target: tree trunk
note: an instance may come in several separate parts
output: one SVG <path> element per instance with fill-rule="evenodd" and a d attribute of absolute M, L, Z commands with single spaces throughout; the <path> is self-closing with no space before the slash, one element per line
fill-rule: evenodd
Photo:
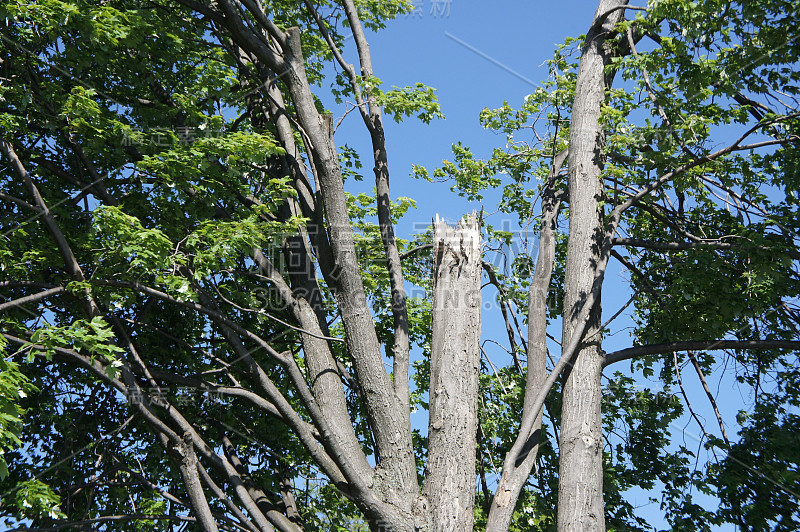
<path fill-rule="evenodd" d="M 627 0 L 602 0 L 584 44 L 578 73 L 569 140 L 569 236 L 565 280 L 562 342 L 566 347 L 580 326 L 580 315 L 598 278 L 604 234 L 603 213 L 600 202 L 602 193 L 602 131 L 599 118 L 606 87 L 605 70 L 611 55 L 607 37 L 622 16 Z M 584 339 L 565 374 L 562 409 L 559 469 L 558 531 L 605 531 L 603 494 L 603 450 L 600 379 L 603 361 L 599 331 L 601 310 L 599 291 L 589 315 Z"/>
<path fill-rule="evenodd" d="M 481 303 L 480 290 L 481 267 L 480 246 L 480 230 L 474 213 L 456 227 L 451 228 L 437 218 L 434 224 L 434 282 L 429 421 L 429 439 L 424 492 L 430 506 L 431 532 L 468 532 L 473 530 L 475 486 L 478 391 L 479 384 Z"/>

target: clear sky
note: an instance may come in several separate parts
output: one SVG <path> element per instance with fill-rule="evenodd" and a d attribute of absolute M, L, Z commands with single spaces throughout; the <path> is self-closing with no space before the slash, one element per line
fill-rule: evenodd
<path fill-rule="evenodd" d="M 409 196 L 417 199 L 419 216 L 429 221 L 435 211 L 454 219 L 480 205 L 468 205 L 450 197 L 448 184 L 430 185 L 407 179 L 413 163 L 434 168 L 445 158 L 450 158 L 450 145 L 460 140 L 478 155 L 487 155 L 503 138 L 485 130 L 479 124 L 478 115 L 482 109 L 500 107 L 505 100 L 515 108 L 548 75 L 543 62 L 552 57 L 554 46 L 568 36 L 576 36 L 586 31 L 596 8 L 595 0 L 567 0 L 560 2 L 532 2 L 510 1 L 484 2 L 472 0 L 422 0 L 413 2 L 419 8 L 417 13 L 400 16 L 383 31 L 370 37 L 375 73 L 387 87 L 411 85 L 419 81 L 436 89 L 446 120 L 438 120 L 427 126 L 414 119 L 408 119 L 399 126 L 389 119 L 386 125 L 393 196 Z M 337 138 L 347 139 L 348 144 L 355 137 L 368 138 L 354 113 L 342 126 Z"/>
<path fill-rule="evenodd" d="M 417 228 L 427 226 L 436 213 L 451 221 L 456 221 L 464 214 L 481 208 L 480 203 L 470 203 L 450 191 L 451 183 L 429 183 L 409 178 L 412 164 L 422 165 L 432 171 L 445 159 L 452 159 L 450 146 L 459 141 L 470 147 L 478 158 L 488 156 L 493 148 L 505 144 L 505 138 L 482 128 L 477 117 L 483 108 L 497 108 L 507 101 L 514 109 L 520 107 L 525 96 L 533 91 L 549 75 L 545 61 L 551 58 L 555 47 L 567 37 L 576 37 L 587 30 L 597 7 L 597 0 L 527 1 L 419 0 L 412 3 L 419 8 L 414 14 L 405 15 L 390 23 L 387 29 L 369 36 L 375 73 L 384 83 L 384 89 L 421 82 L 436 88 L 445 118 L 426 125 L 411 117 L 399 125 L 387 118 L 386 129 L 391 179 L 392 197 L 407 196 L 416 200 L 418 209 L 409 212 L 398 228 L 399 237 L 408 237 Z M 369 138 L 357 113 L 351 113 L 336 132 L 337 144 L 345 143 L 361 152 L 364 179 L 363 190 L 370 192 L 373 184 L 370 160 Z M 629 299 L 630 293 L 622 279 L 628 276 L 615 264 L 610 264 L 603 298 L 604 316 L 611 316 Z M 611 327 L 615 333 L 604 342 L 606 352 L 628 347 L 632 344 L 627 327 L 631 323 L 624 316 Z M 492 309 L 484 313 L 484 337 L 506 338 L 499 311 Z M 679 421 L 672 435 L 689 448 L 698 449 L 697 428 Z M 656 503 L 641 507 L 638 513 L 659 528 L 667 528 Z M 705 396 L 692 393 L 695 409 L 709 421 L 714 420 L 712 411 L 704 409 Z M 646 505 L 649 496 L 660 500 L 660 493 L 630 493 L 632 503 Z M 510 363 L 510 358 L 499 349 L 490 354 L 502 365 Z M 485 201 L 486 212 L 492 212 L 496 203 L 489 192 Z M 496 213 L 489 222 L 497 227 L 503 222 Z M 357 63 L 351 45 L 347 60 Z M 700 388 L 692 382 L 687 382 L 687 390 Z M 742 404 L 737 393 L 733 403 Z M 335 121 L 342 114 L 334 111 Z M 484 299 L 492 296 L 484 290 Z M 735 416 L 736 408 L 727 413 Z M 558 356 L 557 345 L 552 355 Z"/>

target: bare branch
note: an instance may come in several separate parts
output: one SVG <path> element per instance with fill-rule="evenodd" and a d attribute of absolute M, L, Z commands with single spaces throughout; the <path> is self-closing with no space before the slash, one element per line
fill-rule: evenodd
<path fill-rule="evenodd" d="M 547 339 L 547 299 L 555 258 L 557 219 L 562 197 L 555 189 L 555 180 L 568 156 L 568 150 L 563 150 L 554 158 L 542 196 L 542 217 L 539 241 L 539 254 L 529 290 L 528 314 L 527 373 L 525 395 L 520 429 L 514 444 L 504 460 L 502 475 L 492 502 L 487 524 L 487 530 L 507 530 L 522 488 L 536 460 L 540 438 L 544 398 L 539 405 L 540 396 L 547 385 L 546 381 Z"/>
<path fill-rule="evenodd" d="M 216 521 L 213 516 L 200 480 L 198 470 L 199 464 L 195 455 L 192 435 L 191 431 L 186 431 L 183 440 L 179 442 L 173 442 L 173 450 L 182 476 L 184 485 L 199 525 L 206 532 L 218 532 L 218 527 Z"/>
<path fill-rule="evenodd" d="M 309 10 L 317 23 L 318 27 L 334 57 L 344 71 L 347 75 L 356 101 L 355 107 L 359 110 L 365 122 L 369 127 L 369 110 L 365 104 L 355 70 L 352 64 L 348 63 L 344 58 L 332 38 L 322 18 L 317 10 L 309 0 L 304 0 L 305 5 Z"/>
<path fill-rule="evenodd" d="M 708 435 L 703 424 L 692 407 L 685 389 L 683 385 L 680 368 L 678 364 L 677 352 L 673 352 L 673 359 L 676 378 L 678 384 L 685 402 L 692 418 L 696 421 L 705 438 L 708 438 Z"/>
<path fill-rule="evenodd" d="M 622 361 L 650 355 L 665 354 L 680 351 L 719 350 L 724 349 L 742 350 L 759 349 L 775 349 L 800 350 L 800 341 L 792 340 L 697 340 L 695 341 L 684 341 L 659 344 L 655 344 L 633 347 L 606 354 L 603 366 L 606 367 L 612 364 Z"/>
<path fill-rule="evenodd" d="M 654 90 L 652 86 L 648 72 L 643 66 L 641 70 L 644 83 L 650 100 L 656 108 L 659 115 L 667 126 L 670 134 L 681 147 L 684 152 L 697 160 L 698 156 L 692 152 L 680 138 L 674 128 L 662 105 L 659 103 Z M 634 56 L 639 56 L 635 46 L 633 33 L 630 27 L 626 31 L 627 41 L 631 51 Z"/>
<path fill-rule="evenodd" d="M 648 241 L 630 238 L 614 238 L 611 243 L 616 246 L 618 245 L 660 250 L 684 250 L 702 247 L 723 250 L 738 249 L 749 245 L 745 244 L 727 242 L 723 242 L 718 239 L 713 240 L 705 239 L 701 241 L 685 242 L 666 242 Z M 789 250 L 784 252 L 793 259 L 800 259 L 800 252 L 793 251 Z M 785 250 L 776 250 L 763 246 L 752 246 L 756 249 L 763 251 L 770 251 L 780 253 Z"/>
<path fill-rule="evenodd" d="M 486 272 L 489 278 L 489 282 L 496 287 L 499 293 L 500 297 L 501 312 L 503 317 L 509 342 L 511 349 L 511 354 L 515 364 L 519 372 L 524 373 L 519 359 L 518 351 L 518 347 L 516 342 L 514 330 L 509 319 L 509 315 L 508 303 L 505 298 L 506 294 L 495 273 L 491 265 L 485 261 L 481 261 L 481 265 Z"/>
<path fill-rule="evenodd" d="M 684 164 L 673 170 L 666 173 L 643 188 L 633 196 L 613 210 L 610 219 L 615 228 L 622 213 L 630 207 L 636 204 L 643 198 L 674 178 L 698 166 L 715 160 L 730 153 L 752 150 L 764 147 L 787 144 L 800 141 L 800 137 L 792 135 L 784 139 L 774 139 L 743 145 L 743 141 L 752 134 L 766 126 L 799 116 L 800 112 L 760 122 L 747 131 L 733 143 L 726 147 Z"/>
<path fill-rule="evenodd" d="M 63 287 L 55 287 L 38 293 L 26 296 L 0 304 L 0 312 L 10 308 L 18 307 L 23 305 L 45 299 L 51 296 L 63 293 L 66 289 Z"/>
<path fill-rule="evenodd" d="M 710 402 L 715 413 L 722 436 L 727 446 L 730 447 L 730 442 L 727 435 L 722 418 L 715 399 L 709 387 L 704 374 L 693 352 L 689 350 L 688 356 L 694 367 Z"/>
<path fill-rule="evenodd" d="M 36 207 L 21 199 L 4 193 L 0 193 L 0 200 L 2 200 L 14 203 L 22 207 L 37 213 L 41 212 Z"/>
<path fill-rule="evenodd" d="M 401 260 L 404 260 L 412 256 L 418 252 L 424 250 L 428 249 L 432 249 L 433 244 L 422 244 L 411 249 L 402 254 L 400 257 Z"/>

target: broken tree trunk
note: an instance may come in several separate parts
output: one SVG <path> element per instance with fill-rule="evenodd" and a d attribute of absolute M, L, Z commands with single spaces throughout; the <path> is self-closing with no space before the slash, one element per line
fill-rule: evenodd
<path fill-rule="evenodd" d="M 480 351 L 481 296 L 480 291 L 481 266 L 480 247 L 480 228 L 474 212 L 455 227 L 451 227 L 437 218 L 434 223 L 433 249 L 434 257 L 434 282 L 429 421 L 429 440 L 424 491 L 430 510 L 432 532 L 468 532 L 473 530 L 473 511 L 475 492 L 475 472 Z"/>

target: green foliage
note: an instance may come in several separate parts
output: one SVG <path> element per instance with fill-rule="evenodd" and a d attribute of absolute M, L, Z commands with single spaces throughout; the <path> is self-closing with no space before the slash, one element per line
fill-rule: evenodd
<path fill-rule="evenodd" d="M 37 391 L 36 387 L 31 384 L 29 379 L 20 371 L 19 365 L 4 357 L 0 361 L 0 481 L 6 479 L 9 474 L 5 452 L 18 447 L 22 444 L 21 437 L 23 425 L 22 419 L 26 411 L 19 404 L 19 400 L 25 398 L 29 394 Z M 0 347 L 4 354 L 7 347 L 7 342 L 0 337 Z"/>
<path fill-rule="evenodd" d="M 636 345 L 704 338 L 795 339 L 797 334 L 795 303 L 800 294 L 796 263 L 798 142 L 786 142 L 799 130 L 795 108 L 774 89 L 792 98 L 800 92 L 796 62 L 800 52 L 794 23 L 798 6 L 784 1 L 733 2 L 651 1 L 647 12 L 631 11 L 632 20 L 622 21 L 613 40 L 618 51 L 606 73 L 622 79 L 607 91 L 600 118 L 604 132 L 602 160 L 605 189 L 600 202 L 606 214 L 659 177 L 686 164 L 694 167 L 666 182 L 624 215 L 618 236 L 655 244 L 617 248 L 630 272 L 634 311 L 631 334 Z M 605 485 L 606 521 L 610 530 L 650 530 L 626 498 L 631 489 L 662 490 L 660 506 L 673 528 L 709 529 L 726 521 L 760 530 L 791 529 L 797 508 L 781 496 L 744 499 L 747 488 L 733 489 L 741 479 L 717 473 L 736 469 L 733 450 L 724 468 L 695 466 L 701 459 L 672 440 L 669 426 L 684 414 L 684 405 L 672 394 L 675 378 L 671 353 L 662 360 L 647 358 L 632 365 L 644 377 L 661 376 L 661 388 L 640 388 L 632 375 L 616 374 L 604 397 L 604 421 L 607 440 Z M 499 255 L 492 263 L 503 265 L 498 277 L 511 307 L 525 310 L 540 221 L 537 211 L 545 183 L 565 194 L 557 223 L 556 261 L 548 299 L 548 318 L 561 316 L 569 208 L 566 181 L 568 162 L 552 182 L 546 181 L 554 155 L 567 147 L 577 68 L 576 47 L 582 40 L 568 39 L 549 63 L 550 77 L 516 108 L 508 104 L 480 112 L 481 124 L 506 138 L 504 146 L 493 149 L 487 159 L 477 159 L 472 149 L 459 143 L 453 146 L 454 159 L 433 170 L 414 167 L 417 178 L 452 182 L 453 190 L 471 200 L 482 200 L 487 192 L 501 190 L 499 211 L 517 216 L 518 226 L 487 221 L 488 246 Z M 793 365 L 769 352 L 737 352 L 725 358 L 737 367 L 738 380 L 757 389 L 768 375 L 785 373 Z M 756 133 L 741 142 L 784 141 L 765 150 L 734 151 L 708 161 L 701 159 L 751 129 Z M 793 417 L 773 418 L 774 434 L 765 432 L 760 440 L 765 455 L 782 456 L 782 423 L 789 430 Z M 761 401 L 747 410 L 780 412 L 798 400 L 788 392 L 768 407 Z M 723 501 L 723 509 L 705 508 L 692 498 L 692 490 L 715 494 Z M 508 412 L 494 411 L 488 416 L 494 430 L 506 423 L 513 425 L 515 408 Z M 539 516 L 547 517 L 546 490 L 539 490 L 525 504 L 544 508 Z M 698 356 L 703 371 L 710 375 L 720 358 L 705 353 Z M 640 37 L 632 54 L 625 34 L 628 29 Z M 661 243 L 689 242 L 693 247 L 671 249 Z M 734 509 L 752 512 L 743 522 Z M 513 430 L 507 430 L 501 441 L 513 441 Z"/>
<path fill-rule="evenodd" d="M 67 327 L 51 327 L 36 329 L 31 336 L 31 343 L 44 346 L 46 355 L 50 360 L 56 348 L 64 348 L 71 347 L 77 350 L 87 352 L 93 356 L 100 355 L 108 365 L 106 371 L 109 377 L 115 377 L 121 364 L 117 358 L 119 354 L 124 353 L 123 349 L 111 343 L 116 335 L 102 317 L 96 317 L 89 321 L 82 319 L 75 321 Z M 29 349 L 27 359 L 28 364 L 33 361 L 34 351 Z"/>
<path fill-rule="evenodd" d="M 394 88 L 377 96 L 377 103 L 383 107 L 385 112 L 394 118 L 395 122 L 400 123 L 404 117 L 415 115 L 418 119 L 427 124 L 436 118 L 444 119 L 434 89 L 418 82 L 414 87 Z"/>
<path fill-rule="evenodd" d="M 66 517 L 59 509 L 61 502 L 60 497 L 47 485 L 37 480 L 31 480 L 22 483 L 18 486 L 14 495 L 14 499 L 13 503 L 22 517 L 29 518 L 37 518 L 43 516 L 53 519 L 62 519 Z"/>
<path fill-rule="evenodd" d="M 788 360 L 787 370 L 782 371 L 776 375 L 776 391 L 760 396 L 752 413 L 741 420 L 740 440 L 732 446 L 724 459 L 710 468 L 711 485 L 719 491 L 721 502 L 720 515 L 730 522 L 745 523 L 754 530 L 790 531 L 800 526 L 800 505 L 795 495 L 800 487 L 799 461 L 797 456 L 798 432 L 800 428 L 800 416 L 795 412 L 799 402 L 798 389 L 800 377 L 795 356 Z"/>
<path fill-rule="evenodd" d="M 115 206 L 102 206 L 96 210 L 93 216 L 97 263 L 109 269 L 136 275 L 141 275 L 146 272 L 171 270 L 172 262 L 172 243 L 164 233 L 157 229 L 145 229 L 138 218 L 126 214 Z"/>
<path fill-rule="evenodd" d="M 114 514 L 174 515 L 182 510 L 153 487 L 183 497 L 183 480 L 137 412 L 136 397 L 124 397 L 84 367 L 69 366 L 56 356 L 56 348 L 72 349 L 103 365 L 111 378 L 127 363 L 159 416 L 169 402 L 219 450 L 226 435 L 249 469 L 249 480 L 271 495 L 291 484 L 307 530 L 367 530 L 361 511 L 325 477 L 293 432 L 243 395 L 226 397 L 221 386 L 249 386 L 252 375 L 236 366 L 242 352 L 229 346 L 220 322 L 189 307 L 200 302 L 289 355 L 308 373 L 293 310 L 280 303 L 274 273 L 301 294 L 300 270 L 322 273 L 329 236 L 313 178 L 302 184 L 292 164 L 313 174 L 316 161 L 306 132 L 293 131 L 300 155 L 286 154 L 268 108 L 273 102 L 252 64 L 231 53 L 221 27 L 172 1 L 4 0 L 0 5 L 3 83 L 0 87 L 0 137 L 13 140 L 84 273 L 84 282 L 72 278 L 50 233 L 22 204 L 4 200 L 0 215 L 0 270 L 11 282 L 2 297 L 24 297 L 34 290 L 65 286 L 66 293 L 4 311 L 0 327 L 28 344 L 0 361 L 0 511 L 10 522 L 28 519 L 37 526 Z M 709 159 L 708 154 L 753 127 L 758 141 L 778 141 L 800 132 L 797 115 L 782 103 L 800 95 L 796 4 L 778 0 L 743 2 L 659 0 L 616 29 L 612 67 L 622 84 L 608 91 L 602 110 L 603 215 L 666 172 L 692 164 L 624 214 L 618 236 L 655 244 L 617 248 L 630 271 L 634 313 L 630 334 L 636 344 L 712 338 L 794 339 L 797 331 L 800 158 L 796 142 Z M 754 403 L 742 405 L 737 438 L 728 449 L 714 436 L 703 451 L 719 452 L 719 462 L 708 464 L 674 438 L 674 424 L 687 414 L 677 391 L 672 355 L 636 361 L 629 372 L 615 374 L 604 387 L 606 521 L 609 530 L 651 530 L 628 498 L 633 490 L 649 490 L 672 529 L 708 530 L 729 522 L 752 530 L 795 530 L 798 517 L 797 437 L 800 382 L 793 353 L 736 351 L 697 353 L 702 370 L 710 374 L 720 359 L 735 367 L 738 383 L 753 390 Z M 556 223 L 556 261 L 547 302 L 550 325 L 557 328 L 562 309 L 569 219 L 568 164 L 550 180 L 551 161 L 568 146 L 580 39 L 568 39 L 548 62 L 549 77 L 515 108 L 510 103 L 480 112 L 481 125 L 505 139 L 487 154 L 456 142 L 451 160 L 434 170 L 414 166 L 418 178 L 451 182 L 455 192 L 473 202 L 497 197 L 497 211 L 514 222 L 486 218 L 486 260 L 495 266 L 502 293 L 495 294 L 513 322 L 511 357 L 484 344 L 477 477 L 491 483 L 518 431 L 524 386 L 524 324 L 541 220 L 541 198 L 548 187 L 563 197 Z M 431 262 L 428 231 L 398 242 L 406 279 L 409 335 L 413 346 L 411 399 L 414 412 L 427 409 L 431 340 Z M 374 192 L 346 196 L 361 272 L 379 338 L 390 360 L 395 326 Z M 536 470 L 518 501 L 511 530 L 554 530 L 557 500 L 560 383 L 548 397 Z M 277 0 L 264 8 L 279 28 L 300 26 L 307 75 L 316 92 L 327 87 L 338 104 L 354 96 L 347 76 L 329 72 L 333 55 L 304 3 Z M 419 83 L 383 90 L 379 78 L 358 79 L 359 89 L 397 122 L 413 116 L 427 123 L 443 116 L 434 89 Z M 327 277 L 311 303 L 325 335 L 343 339 L 335 274 Z M 80 304 L 87 292 L 121 325 L 164 389 L 125 356 L 120 332 L 102 318 L 86 319 Z M 242 346 L 309 422 L 284 370 L 247 337 Z M 412 2 L 358 0 L 360 17 L 374 31 L 411 8 Z M 375 453 L 361 392 L 346 385 L 347 406 L 363 451 Z M 339 49 L 348 48 L 348 24 L 337 2 L 319 2 L 324 27 Z M 337 151 L 346 187 L 362 179 L 360 153 L 346 144 Z M 0 186 L 9 197 L 29 198 L 21 182 L 4 165 Z M 114 525 L 116 531 L 169 530 L 167 521 L 145 519 Z M 333 339 L 330 349 L 350 375 L 356 372 L 345 343 Z M 424 474 L 427 437 L 418 429 L 413 437 L 419 476 Z M 489 497 L 478 484 L 475 529 L 484 528 Z M 394 223 L 416 206 L 413 197 L 392 202 Z M 281 93 L 293 128 L 296 111 L 280 77 L 271 80 Z M 255 266 L 254 248 L 278 266 L 268 273 Z M 128 288 L 135 283 L 168 294 L 168 302 Z M 639 37 L 636 54 L 624 53 L 629 28 Z M 698 492 L 719 498 L 719 508 L 701 505 Z M 314 200 L 318 209 L 306 217 L 298 205 Z M 212 511 L 228 512 L 216 499 Z"/>
<path fill-rule="evenodd" d="M 141 512 L 146 515 L 162 515 L 166 513 L 167 507 L 166 502 L 158 498 L 154 498 L 150 500 L 147 499 L 140 501 L 139 506 Z M 146 532 L 155 531 L 159 529 L 158 521 L 152 520 L 135 521 L 135 527 L 137 532 Z"/>
<path fill-rule="evenodd" d="M 413 8 L 413 3 L 408 0 L 356 0 L 355 3 L 359 11 L 359 16 L 366 27 L 374 31 L 385 28 L 387 22 L 402 14 L 409 13 Z"/>

